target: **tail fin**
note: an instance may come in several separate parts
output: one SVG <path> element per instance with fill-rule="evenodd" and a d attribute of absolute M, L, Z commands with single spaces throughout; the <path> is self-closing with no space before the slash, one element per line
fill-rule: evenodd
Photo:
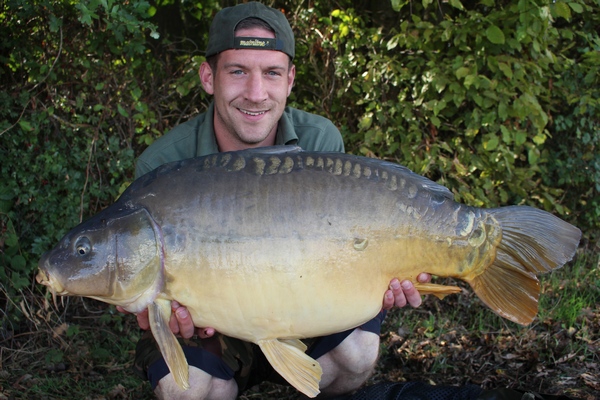
<path fill-rule="evenodd" d="M 582 233 L 578 228 L 544 211 L 525 206 L 511 206 L 487 210 L 499 223 L 502 229 L 502 239 L 498 247 L 495 261 L 480 275 L 469 282 L 477 295 L 495 312 L 505 318 L 523 325 L 529 324 L 537 314 L 540 286 L 536 275 L 557 269 L 573 258 Z"/>

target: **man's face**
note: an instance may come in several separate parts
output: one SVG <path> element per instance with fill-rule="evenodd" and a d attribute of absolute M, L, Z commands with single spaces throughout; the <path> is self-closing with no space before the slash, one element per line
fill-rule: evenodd
<path fill-rule="evenodd" d="M 249 147 L 256 147 L 274 144 L 277 124 L 283 112 L 294 81 L 295 67 L 290 65 L 288 56 L 281 51 L 243 49 L 232 49 L 220 53 L 215 72 L 205 63 L 201 66 L 200 75 L 204 87 L 208 94 L 214 94 L 215 110 L 214 128 L 221 151 L 237 150 Z M 260 27 L 237 31 L 235 36 L 258 37 L 274 37 L 273 33 Z"/>

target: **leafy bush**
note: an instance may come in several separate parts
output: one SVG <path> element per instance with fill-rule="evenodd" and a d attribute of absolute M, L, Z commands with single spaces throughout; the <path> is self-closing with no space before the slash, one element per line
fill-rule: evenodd
<path fill-rule="evenodd" d="M 144 92 L 157 68 L 146 48 L 146 33 L 155 36 L 152 25 L 145 21 L 148 4 L 140 1 L 127 3 L 90 1 L 73 4 L 55 1 L 16 1 L 5 2 L 0 12 L 2 36 L 1 50 L 0 133 L 0 157 L 3 161 L 0 167 L 3 179 L 0 191 L 0 259 L 3 290 L 10 298 L 31 284 L 31 278 L 40 255 L 51 247 L 69 228 L 114 201 L 123 185 L 132 177 L 133 163 L 137 141 L 158 133 L 161 124 L 152 105 L 145 101 Z M 3 308 L 7 318 L 18 318 L 9 301 Z"/>
<path fill-rule="evenodd" d="M 459 200 L 477 206 L 494 206 L 526 203 L 567 216 L 574 211 L 582 228 L 591 231 L 598 229 L 598 110 L 598 64 L 599 36 L 592 26 L 599 24 L 594 2 L 533 2 L 523 0 L 516 2 L 422 2 L 392 1 L 390 8 L 381 15 L 357 12 L 349 1 L 328 15 L 308 10 L 298 18 L 300 29 L 310 31 L 299 35 L 301 59 L 310 61 L 299 66 L 298 86 L 313 94 L 310 104 L 334 120 L 342 128 L 349 151 L 393 159 L 451 188 Z M 304 80 L 311 87 L 303 88 Z"/>

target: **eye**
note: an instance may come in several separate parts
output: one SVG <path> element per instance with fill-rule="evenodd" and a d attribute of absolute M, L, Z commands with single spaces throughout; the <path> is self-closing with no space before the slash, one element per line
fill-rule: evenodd
<path fill-rule="evenodd" d="M 82 237 L 77 240 L 76 247 L 76 251 L 78 255 L 83 256 L 88 255 L 91 250 L 91 244 L 88 238 L 86 237 Z"/>

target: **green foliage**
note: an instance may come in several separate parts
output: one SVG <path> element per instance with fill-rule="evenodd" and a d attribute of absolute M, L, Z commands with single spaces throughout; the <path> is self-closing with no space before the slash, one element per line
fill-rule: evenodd
<path fill-rule="evenodd" d="M 600 223 L 599 80 L 600 51 L 598 3 L 592 0 L 556 1 L 409 2 L 404 0 L 385 2 L 337 1 L 333 9 L 329 1 L 295 2 L 270 2 L 287 13 L 297 37 L 296 82 L 289 104 L 330 117 L 342 132 L 349 152 L 394 160 L 451 188 L 459 201 L 485 207 L 528 203 L 559 214 L 580 226 L 588 238 L 596 237 Z M 0 4 L 0 150 L 2 181 L 0 188 L 0 288 L 12 299 L 32 283 L 37 260 L 70 228 L 114 201 L 132 179 L 135 157 L 160 134 L 204 110 L 210 99 L 200 88 L 197 71 L 202 61 L 210 19 L 223 2 L 215 0 L 205 2 L 84 0 L 72 2 L 53 0 L 9 0 Z M 16 302 L 7 301 L 2 310 L 8 318 L 19 318 Z"/>
<path fill-rule="evenodd" d="M 0 259 L 3 291 L 11 297 L 30 284 L 39 256 L 54 245 L 67 230 L 113 201 L 118 195 L 121 185 L 131 179 L 136 138 L 157 130 L 158 121 L 152 106 L 145 102 L 140 87 L 146 83 L 141 79 L 153 73 L 151 58 L 146 51 L 146 33 L 156 36 L 152 25 L 145 21 L 148 4 L 144 2 L 85 1 L 74 4 L 54 1 L 15 1 L 3 5 L 0 14 L 2 21 L 1 67 L 0 116 L 0 159 L 9 161 L 1 163 L 2 184 L 0 188 Z M 19 316 L 8 302 L 4 308 L 5 315 L 15 318 Z"/>
<path fill-rule="evenodd" d="M 526 203 L 565 215 L 582 208 L 582 202 L 566 201 L 573 186 L 563 179 L 558 185 L 554 176 L 558 173 L 566 177 L 576 170 L 581 183 L 586 182 L 588 204 L 598 197 L 598 163 L 591 154 L 597 154 L 598 115 L 597 110 L 598 35 L 591 27 L 599 22 L 592 12 L 593 2 L 534 2 L 522 1 L 505 3 L 489 1 L 466 5 L 456 1 L 443 6 L 432 2 L 419 3 L 396 1 L 390 3 L 399 14 L 386 28 L 371 16 L 348 7 L 337 9 L 319 18 L 321 30 L 306 41 L 318 44 L 308 52 L 312 61 L 316 52 L 322 59 L 308 69 L 302 66 L 300 74 L 316 74 L 307 81 L 320 83 L 335 74 L 335 81 L 324 88 L 336 93 L 321 92 L 314 98 L 331 99 L 325 112 L 342 128 L 349 151 L 393 159 L 452 188 L 458 200 L 477 206 L 491 206 Z M 569 134 L 570 141 L 563 150 L 589 155 L 568 165 L 568 171 L 554 162 L 560 147 L 559 128 L 552 119 L 569 118 L 571 124 L 587 124 L 585 138 Z M 584 224 L 585 228 L 598 228 L 597 207 L 595 202 Z M 566 105 L 581 100 L 587 106 L 585 122 L 571 114 L 584 112 Z M 575 26 L 560 23 L 565 19 L 581 21 Z M 314 16 L 310 17 L 305 26 L 315 26 Z M 580 91 L 571 92 L 579 84 Z M 560 85 L 565 91 L 555 90 Z"/>

